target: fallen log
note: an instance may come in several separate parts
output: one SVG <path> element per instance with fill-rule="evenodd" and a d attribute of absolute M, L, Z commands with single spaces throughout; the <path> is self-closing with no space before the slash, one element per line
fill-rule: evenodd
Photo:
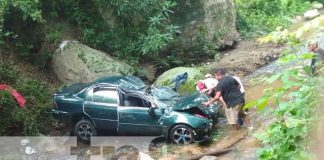
<path fill-rule="evenodd" d="M 211 151 L 204 153 L 196 155 L 194 155 L 187 160 L 198 160 L 203 157 L 206 156 L 217 156 L 223 154 L 224 154 L 233 150 L 234 149 L 229 148 L 227 149 L 223 149 Z"/>

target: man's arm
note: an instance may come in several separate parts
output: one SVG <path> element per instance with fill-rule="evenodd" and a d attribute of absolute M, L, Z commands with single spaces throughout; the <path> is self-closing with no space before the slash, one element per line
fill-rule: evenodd
<path fill-rule="evenodd" d="M 222 96 L 219 98 L 219 101 L 224 108 L 227 108 L 227 105 L 224 100 Z"/>
<path fill-rule="evenodd" d="M 212 103 L 220 99 L 221 95 L 221 92 L 219 91 L 217 91 L 215 97 L 210 100 L 206 102 L 203 102 L 203 105 L 207 106 Z"/>

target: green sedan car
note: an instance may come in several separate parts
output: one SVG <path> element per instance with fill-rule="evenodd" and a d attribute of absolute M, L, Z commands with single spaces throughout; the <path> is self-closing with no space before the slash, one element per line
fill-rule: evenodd
<path fill-rule="evenodd" d="M 64 122 L 70 127 L 72 132 L 79 138 L 84 141 L 89 141 L 91 136 L 96 136 L 99 130 L 104 130 L 121 135 L 134 135 L 163 136 L 172 143 L 181 144 L 186 144 L 208 139 L 212 129 L 213 121 L 218 117 L 215 117 L 218 111 L 218 106 L 216 105 L 205 107 L 201 104 L 209 98 L 204 94 L 195 93 L 189 96 L 181 97 L 171 89 L 167 87 L 147 86 L 143 81 L 136 77 L 130 76 L 115 76 L 102 78 L 87 84 L 83 83 L 79 83 L 66 87 L 59 91 L 54 96 L 54 106 L 51 112 L 55 118 Z"/>

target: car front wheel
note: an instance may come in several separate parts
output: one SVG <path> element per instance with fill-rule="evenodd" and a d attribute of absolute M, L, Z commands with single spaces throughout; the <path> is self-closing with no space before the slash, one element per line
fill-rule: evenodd
<path fill-rule="evenodd" d="M 90 141 L 90 137 L 92 136 L 96 136 L 97 134 L 97 132 L 94 126 L 90 121 L 83 119 L 78 122 L 77 123 L 75 126 L 74 133 L 78 138 L 85 142 L 89 142 Z"/>
<path fill-rule="evenodd" d="M 188 126 L 184 125 L 175 125 L 171 130 L 170 134 L 170 138 L 171 142 L 172 142 L 176 144 L 182 145 L 183 144 L 189 144 L 193 142 L 194 140 L 194 134 L 192 128 Z"/>

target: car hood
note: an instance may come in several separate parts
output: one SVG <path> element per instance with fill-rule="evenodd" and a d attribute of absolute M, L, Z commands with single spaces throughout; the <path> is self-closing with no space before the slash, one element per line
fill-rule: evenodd
<path fill-rule="evenodd" d="M 209 115 L 212 114 L 218 109 L 218 105 L 213 104 L 207 107 L 203 106 L 202 103 L 208 101 L 209 97 L 205 94 L 199 93 L 198 92 L 191 95 L 180 98 L 178 101 L 175 101 L 171 108 L 175 111 L 182 111 L 190 109 L 196 107 L 203 111 L 205 113 Z"/>

